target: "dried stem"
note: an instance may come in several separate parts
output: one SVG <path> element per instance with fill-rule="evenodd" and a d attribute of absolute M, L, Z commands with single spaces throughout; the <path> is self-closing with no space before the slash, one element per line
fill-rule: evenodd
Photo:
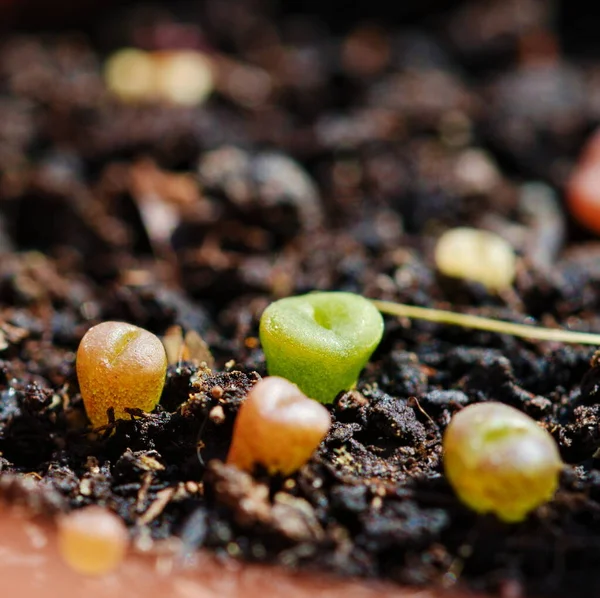
<path fill-rule="evenodd" d="M 452 325 L 510 335 L 523 338 L 539 340 L 592 345 L 600 345 L 600 334 L 572 331 L 561 329 L 546 328 L 508 322 L 474 315 L 457 313 L 444 310 L 414 306 L 392 302 L 373 300 L 373 304 L 384 314 Z"/>

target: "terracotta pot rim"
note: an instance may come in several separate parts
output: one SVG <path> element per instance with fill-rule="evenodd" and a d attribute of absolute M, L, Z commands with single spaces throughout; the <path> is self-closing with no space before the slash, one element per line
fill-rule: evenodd
<path fill-rule="evenodd" d="M 56 531 L 47 519 L 33 518 L 23 509 L 1 507 L 0 512 L 0 573 L 5 596 L 57 598 L 112 598 L 124 591 L 129 598 L 253 598 L 275 597 L 296 598 L 337 598 L 477 598 L 473 593 L 397 586 L 390 583 L 355 579 L 343 579 L 332 575 L 307 572 L 290 572 L 281 567 L 241 563 L 232 559 L 223 561 L 205 551 L 197 551 L 184 566 L 175 558 L 169 543 L 157 544 L 150 554 L 129 554 L 118 570 L 106 576 L 95 578 L 82 576 L 69 569 L 60 559 L 56 546 Z"/>

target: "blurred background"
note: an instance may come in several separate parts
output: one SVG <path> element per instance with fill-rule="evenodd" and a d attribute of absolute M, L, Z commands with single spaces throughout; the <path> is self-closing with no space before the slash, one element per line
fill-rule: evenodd
<path fill-rule="evenodd" d="M 579 4 L 541 0 L 411 0 L 390 5 L 379 0 L 353 2 L 339 9 L 334 3 L 262 0 L 186 0 L 170 2 L 0 0 L 0 216 L 4 222 L 3 246 L 45 251 L 101 280 L 137 268 L 136 259 L 157 258 L 164 278 L 176 270 L 188 294 L 218 300 L 240 293 L 287 294 L 315 288 L 385 291 L 359 262 L 346 257 L 355 250 L 383 255 L 378 271 L 394 270 L 400 245 L 426 253 L 444 230 L 465 224 L 501 235 L 536 273 L 548 272 L 570 240 L 593 241 L 600 228 L 597 208 L 598 142 L 591 141 L 600 120 L 600 67 L 593 16 Z M 311 248 L 320 244 L 329 250 L 329 264 L 316 263 Z M 314 236 L 325 222 L 337 240 Z M 535 314 L 543 307 L 534 302 L 526 308 Z M 400 282 L 392 292 L 403 294 Z"/>

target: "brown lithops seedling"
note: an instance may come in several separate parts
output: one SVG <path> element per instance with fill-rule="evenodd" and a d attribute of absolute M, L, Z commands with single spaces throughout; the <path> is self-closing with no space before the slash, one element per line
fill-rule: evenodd
<path fill-rule="evenodd" d="M 563 466 L 556 443 L 550 434 L 527 415 L 512 407 L 496 402 L 487 402 L 469 406 L 455 415 L 446 430 L 443 441 L 445 473 L 461 501 L 479 513 L 493 513 L 506 522 L 522 521 L 528 513 L 552 498 L 558 486 L 560 472 Z"/>
<path fill-rule="evenodd" d="M 61 517 L 58 522 L 58 544 L 59 552 L 64 561 L 74 570 L 85 575 L 100 575 L 108 573 L 117 568 L 124 558 L 126 553 L 129 540 L 128 532 L 124 523 L 117 515 L 106 509 L 99 506 L 90 506 Z"/>
<path fill-rule="evenodd" d="M 105 322 L 91 328 L 84 336 L 78 348 L 76 367 L 81 393 L 89 419 L 96 428 L 108 423 L 107 410 L 113 408 L 115 418 L 128 418 L 125 408 L 136 408 L 148 412 L 153 410 L 160 398 L 165 381 L 167 362 L 165 350 L 159 338 L 144 329 L 122 322 Z"/>
<path fill-rule="evenodd" d="M 251 472 L 257 464 L 265 467 L 270 474 L 290 475 L 305 464 L 328 432 L 331 425 L 330 414 L 324 406 L 303 394 L 296 385 L 283 378 L 272 376 L 259 381 L 250 391 L 246 400 L 240 408 L 235 424 L 232 443 L 227 461 L 241 469 Z"/>

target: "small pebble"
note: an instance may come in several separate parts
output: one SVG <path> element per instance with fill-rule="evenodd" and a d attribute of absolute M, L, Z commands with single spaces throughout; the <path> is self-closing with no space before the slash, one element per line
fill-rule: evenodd
<path fill-rule="evenodd" d="M 58 523 L 58 546 L 60 555 L 67 565 L 77 572 L 85 575 L 96 576 L 107 574 L 115 570 L 125 557 L 129 541 L 128 531 L 122 520 L 116 515 L 107 509 L 97 506 L 90 506 L 63 516 Z"/>

